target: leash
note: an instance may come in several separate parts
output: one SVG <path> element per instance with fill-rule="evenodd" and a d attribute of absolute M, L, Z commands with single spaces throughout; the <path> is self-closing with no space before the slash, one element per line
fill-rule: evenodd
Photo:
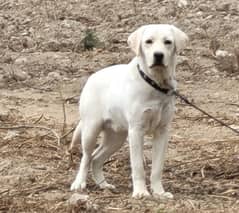
<path fill-rule="evenodd" d="M 183 101 L 187 104 L 196 109 L 202 113 L 206 115 L 222 125 L 222 126 L 226 127 L 239 135 L 239 130 L 236 129 L 231 127 L 227 124 L 213 116 L 208 113 L 191 102 L 184 96 L 177 92 L 178 91 L 173 91 L 173 94 L 177 97 Z"/>
<path fill-rule="evenodd" d="M 160 92 L 164 93 L 166 95 L 173 95 L 181 100 L 190 106 L 194 108 L 202 113 L 206 115 L 210 118 L 217 122 L 223 126 L 238 134 L 239 136 L 239 130 L 236 129 L 231 127 L 227 124 L 220 120 L 208 113 L 204 110 L 194 104 L 190 101 L 183 95 L 182 95 L 177 91 L 170 89 L 166 89 L 159 86 L 158 83 L 157 83 L 149 77 L 141 70 L 139 65 L 137 65 L 137 67 L 141 77 L 150 85 L 155 89 Z"/>

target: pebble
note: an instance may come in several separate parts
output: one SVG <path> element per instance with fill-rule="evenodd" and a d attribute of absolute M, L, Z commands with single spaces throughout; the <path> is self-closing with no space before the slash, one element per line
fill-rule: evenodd
<path fill-rule="evenodd" d="M 23 81 L 27 80 L 29 76 L 25 71 L 18 70 L 16 71 L 15 71 L 13 75 L 16 80 L 19 81 Z"/>
<path fill-rule="evenodd" d="M 18 133 L 20 132 L 16 131 L 9 130 L 3 139 L 4 140 L 12 140 L 14 138 L 20 134 Z"/>
<path fill-rule="evenodd" d="M 7 87 L 7 80 L 4 75 L 0 75 L 0 88 L 4 88 Z"/>
<path fill-rule="evenodd" d="M 89 195 L 83 194 L 75 193 L 69 198 L 68 203 L 71 205 L 77 205 L 79 203 L 86 203 L 88 201 L 89 197 Z"/>
<path fill-rule="evenodd" d="M 215 5 L 216 6 L 216 10 L 219 11 L 228 11 L 230 8 L 230 3 L 222 2 Z"/>
<path fill-rule="evenodd" d="M 55 192 L 47 192 L 43 194 L 45 195 L 43 195 L 45 199 L 50 201 L 61 200 L 63 199 L 65 195 L 61 192 L 53 191 Z"/>
<path fill-rule="evenodd" d="M 221 57 L 226 57 L 232 55 L 230 53 L 224 50 L 220 50 L 220 49 L 216 51 L 216 57 L 220 58 Z"/>
<path fill-rule="evenodd" d="M 24 47 L 27 48 L 33 48 L 35 44 L 34 43 L 33 39 L 31 37 L 28 36 L 24 37 L 24 38 L 22 42 Z"/>
<path fill-rule="evenodd" d="M 20 57 L 15 60 L 15 64 L 18 65 L 23 64 L 27 62 L 27 58 L 25 57 Z"/>
<path fill-rule="evenodd" d="M 57 80 L 61 80 L 62 79 L 61 75 L 57 72 L 52 72 L 48 73 L 48 76 L 47 77 L 51 79 Z"/>
<path fill-rule="evenodd" d="M 1 111 L 0 114 L 0 121 L 7 121 L 9 117 L 9 112 L 7 111 Z M 0 86 L 0 88 L 1 88 L 1 87 Z"/>
<path fill-rule="evenodd" d="M 187 0 L 178 0 L 177 5 L 179 6 L 177 7 L 184 8 L 188 6 L 188 4 Z"/>
<path fill-rule="evenodd" d="M 206 4 L 201 4 L 200 6 L 199 4 L 199 9 L 204 12 L 207 12 L 211 10 L 210 6 Z"/>
<path fill-rule="evenodd" d="M 177 59 L 177 64 L 183 64 L 187 62 L 188 62 L 189 58 L 188 60 L 188 57 L 184 56 L 178 56 Z"/>

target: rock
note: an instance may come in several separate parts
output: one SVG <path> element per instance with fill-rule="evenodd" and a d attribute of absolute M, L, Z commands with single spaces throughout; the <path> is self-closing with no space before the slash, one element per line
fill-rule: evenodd
<path fill-rule="evenodd" d="M 9 64 L 13 62 L 13 59 L 11 55 L 6 53 L 5 55 L 1 57 L 1 61 L 4 63 L 5 63 Z"/>
<path fill-rule="evenodd" d="M 237 125 L 231 125 L 230 124 L 231 128 L 235 129 L 239 131 L 239 126 Z"/>
<path fill-rule="evenodd" d="M 21 70 L 18 70 L 13 73 L 14 78 L 18 81 L 23 81 L 27 80 L 29 76 L 26 72 Z"/>
<path fill-rule="evenodd" d="M 0 28 L 3 29 L 6 27 L 6 20 L 2 17 L 0 17 Z"/>
<path fill-rule="evenodd" d="M 219 11 L 228 11 L 230 8 L 230 3 L 224 2 L 219 2 L 219 3 L 214 6 L 216 6 L 216 10 Z"/>
<path fill-rule="evenodd" d="M 220 50 L 220 49 L 216 51 L 216 57 L 219 58 L 224 57 L 231 56 L 231 54 L 229 54 L 229 52 L 222 50 Z"/>
<path fill-rule="evenodd" d="M 202 17 L 203 13 L 202 11 L 198 11 L 197 13 L 196 11 L 196 15 L 200 17 L 201 15 Z"/>
<path fill-rule="evenodd" d="M 58 200 L 58 201 L 63 199 L 65 195 L 60 191 L 54 191 L 52 192 L 45 192 L 43 195 L 45 199 L 50 201 L 54 201 Z"/>
<path fill-rule="evenodd" d="M 33 48 L 34 46 L 34 42 L 32 38 L 28 36 L 26 36 L 25 38 L 24 36 L 22 43 L 24 48 Z"/>
<path fill-rule="evenodd" d="M 177 62 L 178 66 L 180 64 L 186 64 L 188 62 L 188 58 L 184 56 L 178 56 L 177 58 Z"/>
<path fill-rule="evenodd" d="M 3 75 L 0 74 L 0 88 L 6 88 L 7 86 L 7 78 Z M 1 115 L 0 114 L 0 116 L 1 116 Z"/>
<path fill-rule="evenodd" d="M 15 64 L 18 65 L 23 64 L 27 62 L 27 58 L 25 57 L 20 57 L 15 60 Z"/>
<path fill-rule="evenodd" d="M 239 65 L 237 59 L 237 55 L 233 53 L 227 52 L 229 51 L 222 50 L 218 49 L 215 54 L 217 59 L 217 61 L 216 68 L 220 71 L 225 71 L 229 73 L 232 73 L 239 72 Z"/>
<path fill-rule="evenodd" d="M 69 207 L 70 205 L 71 212 L 95 212 L 99 211 L 99 206 L 95 204 L 91 201 L 89 200 L 89 196 L 85 194 L 74 193 L 69 199 L 68 201 Z"/>
<path fill-rule="evenodd" d="M 199 27 L 198 27 L 194 29 L 194 36 L 198 39 L 200 39 L 207 38 L 207 34 L 206 34 L 205 30 Z"/>
<path fill-rule="evenodd" d="M 6 140 L 11 140 L 16 137 L 19 136 L 19 132 L 17 131 L 9 130 L 6 135 L 3 139 Z"/>
<path fill-rule="evenodd" d="M 59 51 L 61 48 L 60 42 L 56 40 L 52 40 L 54 39 L 50 40 L 44 44 L 44 46 L 45 50 L 50 51 Z"/>
<path fill-rule="evenodd" d="M 239 29 L 235 29 L 235 30 L 231 32 L 231 37 L 238 38 L 239 36 Z"/>
<path fill-rule="evenodd" d="M 9 118 L 9 112 L 7 111 L 1 111 L 0 114 L 0 121 L 7 121 Z M 1 85 L 1 81 L 0 84 Z M 0 87 L 1 89 L 1 86 Z M 1 165 L 1 164 L 0 163 L 0 165 Z"/>
<path fill-rule="evenodd" d="M 89 195 L 83 194 L 76 193 L 72 194 L 72 195 L 68 201 L 69 204 L 71 205 L 86 204 L 89 198 Z"/>
<path fill-rule="evenodd" d="M 177 5 L 179 6 L 177 7 L 184 8 L 188 6 L 188 4 L 187 0 L 178 0 Z"/>
<path fill-rule="evenodd" d="M 211 9 L 211 7 L 207 4 L 201 4 L 200 6 L 199 4 L 199 9 L 204 12 L 210 11 Z"/>
<path fill-rule="evenodd" d="M 52 72 L 48 73 L 48 76 L 47 77 L 52 80 L 61 80 L 62 79 L 61 75 L 57 72 Z"/>

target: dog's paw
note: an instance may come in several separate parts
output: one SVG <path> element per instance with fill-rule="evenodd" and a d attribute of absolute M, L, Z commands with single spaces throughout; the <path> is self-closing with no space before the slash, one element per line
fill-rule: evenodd
<path fill-rule="evenodd" d="M 147 190 L 144 190 L 140 191 L 134 191 L 132 197 L 136 199 L 141 199 L 146 197 L 146 198 L 151 196 L 149 192 Z"/>
<path fill-rule="evenodd" d="M 173 197 L 174 197 L 172 193 L 168 192 L 165 192 L 161 193 L 153 193 L 153 196 L 162 200 L 169 199 L 173 199 Z"/>
<path fill-rule="evenodd" d="M 71 191 L 76 190 L 84 190 L 86 187 L 86 182 L 80 182 L 76 180 L 72 183 L 70 190 L 71 188 Z"/>

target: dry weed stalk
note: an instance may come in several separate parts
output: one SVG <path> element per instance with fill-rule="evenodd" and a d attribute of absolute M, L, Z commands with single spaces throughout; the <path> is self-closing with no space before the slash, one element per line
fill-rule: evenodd
<path fill-rule="evenodd" d="M 61 138 L 53 129 L 43 126 L 26 125 L 25 125 L 21 125 L 17 126 L 5 127 L 0 127 L 0 129 L 10 130 L 17 129 L 41 129 L 46 130 L 50 132 L 54 135 L 57 140 L 57 144 L 60 145 L 61 143 Z"/>
<path fill-rule="evenodd" d="M 63 90 L 59 89 L 59 92 L 62 104 L 63 116 L 63 120 L 62 133 L 60 134 L 64 135 L 66 126 L 66 112 L 65 105 L 65 101 L 63 97 L 62 91 Z"/>

